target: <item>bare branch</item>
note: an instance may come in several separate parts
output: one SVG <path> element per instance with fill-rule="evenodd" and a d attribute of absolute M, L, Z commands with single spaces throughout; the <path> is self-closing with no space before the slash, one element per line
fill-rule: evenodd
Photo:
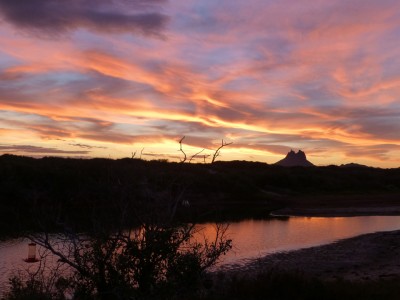
<path fill-rule="evenodd" d="M 211 163 L 214 163 L 216 158 L 219 156 L 220 156 L 220 150 L 224 147 L 232 144 L 232 142 L 228 143 L 224 142 L 224 141 L 222 138 L 221 146 L 218 147 L 214 153 L 212 159 Z"/>
<path fill-rule="evenodd" d="M 192 156 L 191 157 L 189 160 L 189 163 L 198 155 L 204 151 L 206 149 L 202 149 L 202 150 L 198 152 Z"/>
<path fill-rule="evenodd" d="M 185 152 L 184 152 L 182 147 L 182 143 L 185 138 L 185 136 L 183 136 L 180 140 L 179 142 L 180 146 L 180 150 L 178 151 L 181 151 L 183 153 L 184 157 L 185 158 L 181 159 L 181 163 L 183 163 L 187 160 L 187 156 Z"/>
<path fill-rule="evenodd" d="M 82 274 L 88 274 L 87 270 L 82 267 L 82 265 L 78 264 L 72 260 L 68 258 L 69 253 L 64 253 L 55 248 L 51 241 L 49 237 L 49 235 L 46 231 L 42 236 L 35 236 L 33 235 L 28 237 L 31 241 L 48 250 L 54 255 L 59 258 L 60 262 L 68 265 Z"/>

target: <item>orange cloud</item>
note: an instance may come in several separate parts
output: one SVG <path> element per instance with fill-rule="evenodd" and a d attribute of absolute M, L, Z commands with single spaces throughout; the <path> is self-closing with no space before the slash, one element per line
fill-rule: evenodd
<path fill-rule="evenodd" d="M 193 138 L 187 147 L 213 149 L 213 141 L 230 138 L 235 143 L 226 151 L 227 157 L 238 157 L 234 152 L 246 159 L 253 157 L 271 162 L 271 156 L 285 153 L 288 148 L 304 149 L 315 154 L 321 163 L 326 163 L 331 152 L 336 160 L 362 157 L 379 165 L 397 165 L 400 149 L 386 146 L 400 144 L 397 134 L 400 112 L 397 104 L 399 92 L 397 31 L 399 27 L 397 13 L 399 6 L 391 1 L 368 2 L 359 7 L 347 1 L 282 1 L 270 3 L 259 0 L 244 2 L 221 1 L 218 5 L 208 0 L 202 2 L 202 10 L 197 10 L 195 1 L 178 0 L 168 4 L 163 12 L 169 15 L 169 26 L 163 28 L 163 38 L 143 35 L 126 35 L 110 31 L 105 32 L 77 22 L 66 39 L 16 33 L 17 20 L 5 22 L 0 30 L 0 47 L 4 58 L 0 59 L 0 115 L 0 134 L 15 145 L 8 128 L 25 135 L 31 134 L 33 146 L 46 148 L 46 143 L 63 138 L 71 144 L 107 145 L 107 151 L 129 151 L 129 145 L 163 146 L 171 157 L 176 156 L 176 138 L 185 135 Z M 105 155 L 102 148 L 92 148 L 93 155 Z"/>

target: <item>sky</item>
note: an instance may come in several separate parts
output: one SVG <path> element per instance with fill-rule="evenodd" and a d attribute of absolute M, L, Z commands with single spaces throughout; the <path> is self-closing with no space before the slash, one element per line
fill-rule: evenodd
<path fill-rule="evenodd" d="M 193 161 L 209 163 L 213 152 L 223 143 L 232 143 L 222 149 L 219 160 L 243 160 L 273 163 L 283 158 L 291 149 L 304 151 L 310 161 L 317 165 L 356 163 L 385 168 L 400 167 L 400 0 L 176 0 L 0 0 L 0 154 L 6 153 L 36 157 L 51 156 L 88 158 L 95 157 L 118 158 L 135 156 L 145 159 L 164 159 L 180 162 L 179 141 L 184 135 L 183 148 L 189 158 L 204 149 Z"/>

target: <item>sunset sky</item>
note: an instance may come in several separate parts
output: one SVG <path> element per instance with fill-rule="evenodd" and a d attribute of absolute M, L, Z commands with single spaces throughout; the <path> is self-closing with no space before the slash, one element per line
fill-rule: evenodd
<path fill-rule="evenodd" d="M 178 140 L 185 135 L 184 148 L 189 157 L 204 148 L 203 154 L 212 154 L 222 140 L 233 143 L 222 150 L 220 160 L 246 160 L 273 163 L 281 159 L 291 149 L 305 151 L 309 160 L 317 165 L 341 164 L 353 162 L 378 167 L 400 167 L 400 0 L 127 0 L 0 0 L 0 152 L 38 157 L 46 156 L 130 158 L 135 151 L 145 159 L 165 158 L 177 162 L 180 156 Z"/>

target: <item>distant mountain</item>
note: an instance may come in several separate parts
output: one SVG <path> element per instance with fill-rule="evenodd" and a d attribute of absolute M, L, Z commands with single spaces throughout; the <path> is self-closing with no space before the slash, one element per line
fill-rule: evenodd
<path fill-rule="evenodd" d="M 296 153 L 292 150 L 286 155 L 286 157 L 285 158 L 275 163 L 277 165 L 288 167 L 297 166 L 303 166 L 307 167 L 314 166 L 314 164 L 313 164 L 307 160 L 306 155 L 304 152 L 300 150 Z"/>

